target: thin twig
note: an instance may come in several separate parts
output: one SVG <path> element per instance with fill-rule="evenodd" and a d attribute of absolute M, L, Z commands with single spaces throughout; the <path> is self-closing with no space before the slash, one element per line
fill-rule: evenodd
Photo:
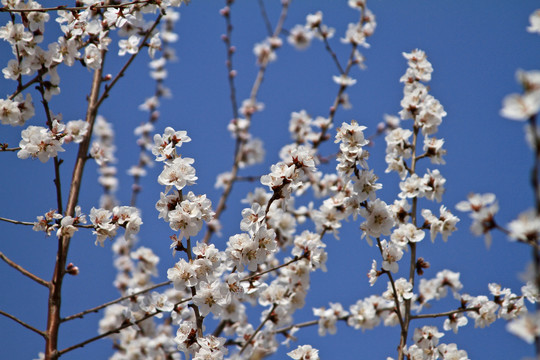
<path fill-rule="evenodd" d="M 402 331 L 405 325 L 403 317 L 400 306 L 399 299 L 395 285 L 395 283 L 392 275 L 390 271 L 384 270 L 383 271 L 388 275 L 392 290 L 395 304 L 396 308 L 396 311 Z M 377 243 L 382 257 L 383 252 L 381 243 L 380 238 L 377 238 Z"/>
<path fill-rule="evenodd" d="M 90 9 L 90 10 L 94 10 L 110 8 L 123 8 L 131 6 L 131 5 L 140 4 L 154 3 L 156 0 L 137 0 L 127 3 L 123 3 L 111 5 L 95 5 L 74 7 L 70 7 L 66 5 L 60 5 L 56 7 L 41 8 L 21 9 L 13 9 L 6 7 L 0 7 L 0 12 L 15 13 L 45 12 L 60 11 L 82 11 Z"/>
<path fill-rule="evenodd" d="M 340 85 L 338 92 L 330 109 L 328 119 L 329 120 L 328 125 L 321 128 L 321 133 L 318 138 L 313 143 L 313 148 L 316 149 L 320 146 L 321 143 L 327 140 L 327 132 L 334 120 L 336 112 L 338 108 L 341 103 L 341 99 L 343 94 L 348 87 L 345 85 Z M 353 60 L 357 45 L 352 43 L 352 47 L 346 67 L 343 71 L 342 76 L 347 76 L 352 68 L 354 62 Z"/>
<path fill-rule="evenodd" d="M 319 323 L 319 320 L 310 320 L 312 321 L 308 321 L 301 323 L 291 325 L 284 328 L 278 329 L 273 332 L 277 333 L 285 333 L 294 328 L 301 328 L 316 325 Z M 341 320 L 343 318 L 338 318 L 338 320 Z M 348 317 L 349 316 L 345 317 L 348 318 Z"/>
<path fill-rule="evenodd" d="M 0 259 L 1 259 L 7 263 L 7 264 L 20 272 L 24 275 L 28 277 L 33 280 L 39 284 L 49 288 L 50 284 L 50 283 L 44 280 L 30 272 L 8 258 L 1 252 L 0 253 Z"/>
<path fill-rule="evenodd" d="M 259 273 L 254 274 L 240 280 L 240 282 L 243 282 L 250 281 L 255 278 L 261 276 L 265 274 L 279 269 L 287 266 L 304 258 L 305 257 L 301 257 L 295 256 L 293 259 L 285 263 Z"/>
<path fill-rule="evenodd" d="M 273 31 L 272 30 L 272 26 L 269 19 L 263 0 L 258 0 L 258 2 L 263 20 L 265 24 L 266 30 L 268 34 L 268 36 L 272 36 Z"/>
<path fill-rule="evenodd" d="M 224 40 L 226 46 L 227 56 L 226 64 L 228 72 L 228 81 L 230 93 L 230 100 L 232 108 L 233 119 L 239 119 L 235 82 L 235 75 L 233 63 L 233 59 L 234 49 L 231 41 L 232 33 L 233 28 L 231 20 L 231 7 L 229 6 L 226 12 L 223 13 L 226 23 L 226 34 L 223 40 Z"/>
<path fill-rule="evenodd" d="M 451 316 L 451 315 L 459 313 L 467 312 L 472 311 L 479 311 L 480 307 L 474 307 L 470 308 L 458 309 L 442 313 L 430 314 L 411 315 L 410 318 L 411 320 L 416 319 L 434 318 Z"/>
<path fill-rule="evenodd" d="M 268 314 L 249 338 L 244 344 L 241 349 L 239 353 L 240 355 L 244 352 L 247 347 L 255 337 L 260 331 L 264 325 L 269 319 L 272 315 L 277 306 L 277 304 L 273 304 L 272 307 L 268 313 Z"/>
<path fill-rule="evenodd" d="M 238 176 L 233 180 L 238 181 L 243 181 L 250 182 L 259 181 L 261 177 L 262 176 Z"/>
<path fill-rule="evenodd" d="M 99 335 L 91 338 L 82 342 L 69 347 L 57 352 L 58 356 L 60 356 L 75 349 L 83 347 L 88 344 L 108 336 L 117 333 L 122 330 L 129 327 L 137 324 L 145 320 L 163 312 L 162 310 L 156 310 L 155 312 L 147 314 L 141 318 L 132 323 L 126 323 L 114 329 Z M 175 304 L 175 307 L 181 304 L 191 300 L 193 298 L 187 298 Z"/>
<path fill-rule="evenodd" d="M 160 287 L 168 285 L 172 283 L 171 281 L 167 281 L 160 283 L 143 290 L 136 292 L 132 294 L 121 297 L 93 308 L 85 310 L 79 313 L 61 319 L 61 322 L 69 321 L 77 318 L 81 318 L 85 315 L 94 312 L 96 312 L 104 308 L 114 304 L 122 301 L 139 295 L 153 290 Z"/>
<path fill-rule="evenodd" d="M 339 72 L 340 72 L 340 75 L 344 75 L 345 73 L 344 69 L 342 68 L 341 64 L 340 64 L 336 54 L 331 47 L 328 40 L 328 37 L 323 35 L 323 32 L 321 28 L 321 24 L 317 24 L 317 29 L 323 38 L 323 41 L 325 45 L 326 50 L 328 51 L 337 67 Z"/>
<path fill-rule="evenodd" d="M 151 28 L 147 30 L 145 35 L 141 42 L 141 44 L 139 45 L 137 53 L 131 55 L 130 57 L 111 82 L 105 86 L 103 93 L 99 99 L 96 104 L 96 108 L 99 108 L 102 103 L 109 95 L 110 91 L 115 85 L 124 75 L 130 65 L 134 60 L 140 52 L 142 48 L 146 45 L 146 42 L 150 36 L 161 20 L 163 16 L 161 13 L 156 19 L 153 24 Z"/>
<path fill-rule="evenodd" d="M 231 192 L 239 169 L 239 165 L 242 155 L 242 151 L 243 145 L 247 142 L 244 138 L 239 136 L 236 141 L 234 158 L 234 162 L 231 171 L 231 179 L 225 186 L 225 188 L 219 200 L 218 205 L 215 211 L 214 219 L 218 220 L 225 209 L 227 200 Z M 252 104 L 256 104 L 256 98 L 264 77 L 268 63 L 268 59 L 265 59 L 263 63 L 260 65 L 258 73 L 251 90 L 249 99 Z M 275 37 L 280 34 L 288 12 L 288 1 L 284 1 L 282 4 L 282 9 L 278 23 L 273 33 Z M 208 243 L 216 228 L 210 224 L 207 228 L 203 241 L 204 243 Z M 251 115 L 246 113 L 246 119 L 248 123 L 244 131 L 248 132 L 250 127 L 251 119 Z"/>
<path fill-rule="evenodd" d="M 15 224 L 30 226 L 34 226 L 36 224 L 32 222 L 27 222 L 15 220 L 10 219 L 6 218 L 0 217 L 0 221 L 3 221 Z"/>
<path fill-rule="evenodd" d="M 0 146 L 0 152 L 13 152 L 21 150 L 21 147 L 17 147 L 11 148 Z M 6 145 L 7 147 L 7 144 Z"/>
<path fill-rule="evenodd" d="M 26 323 L 14 316 L 1 310 L 0 309 L 0 314 L 5 316 L 11 319 L 28 329 L 34 332 L 35 332 L 43 337 L 46 337 L 46 333 L 37 329 L 30 325 Z"/>
<path fill-rule="evenodd" d="M 63 213 L 63 207 L 61 186 L 60 173 L 60 166 L 62 162 L 57 156 L 54 157 L 54 168 L 55 176 L 53 181 L 55 185 L 56 191 L 57 205 L 58 213 L 61 214 Z M 43 77 L 41 72 L 39 72 L 40 77 L 38 79 L 39 85 L 37 88 L 42 98 L 41 103 L 42 103 L 47 121 L 48 128 L 53 131 L 53 121 L 48 101 L 45 97 L 45 87 L 43 81 Z"/>

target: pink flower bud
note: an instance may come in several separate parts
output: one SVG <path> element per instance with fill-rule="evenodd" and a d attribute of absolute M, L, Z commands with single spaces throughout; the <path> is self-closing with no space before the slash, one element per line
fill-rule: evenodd
<path fill-rule="evenodd" d="M 72 263 L 70 263 L 67 265 L 66 272 L 69 274 L 74 276 L 79 274 L 79 268 Z"/>

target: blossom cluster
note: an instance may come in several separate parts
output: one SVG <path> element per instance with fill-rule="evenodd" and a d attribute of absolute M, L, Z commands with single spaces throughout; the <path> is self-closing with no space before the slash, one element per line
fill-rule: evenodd
<path fill-rule="evenodd" d="M 368 40 L 378 25 L 365 0 L 349 0 L 347 5 L 360 13 L 358 21 L 348 25 L 339 41 L 351 50 L 346 66 L 342 66 L 329 45 L 337 30 L 323 23 L 322 11 L 307 15 L 305 22 L 283 32 L 281 28 L 253 47 L 261 80 L 267 65 L 277 60 L 276 51 L 286 42 L 300 50 L 308 49 L 313 39 L 321 40 L 335 61 L 340 74 L 332 77 L 338 91 L 327 116 L 310 116 L 305 109 L 290 114 L 289 130 L 292 142 L 282 147 L 277 161 L 259 179 L 261 183 L 246 196 L 238 227 L 223 243 L 211 243 L 211 235 L 220 228 L 219 218 L 233 183 L 240 180 L 238 172 L 265 159 L 263 141 L 251 135 L 251 118 L 266 107 L 255 99 L 259 83 L 239 107 L 233 98 L 234 116 L 227 128 L 237 145 L 233 170 L 219 175 L 216 185 L 225 189 L 216 212 L 208 195 L 187 190 L 198 182 L 195 159 L 181 155 L 179 149 L 192 140 L 186 132 L 167 127 L 153 137 L 160 99 L 170 94 L 162 82 L 167 77 L 166 64 L 175 54 L 162 49 L 178 38 L 171 28 L 179 15 L 170 8 L 187 1 L 171 0 L 105 3 L 92 0 L 80 0 L 73 9 L 56 8 L 61 34 L 57 41 L 43 47 L 45 26 L 51 17 L 36 0 L 3 0 L 4 9 L 13 11 L 10 21 L 0 29 L 0 38 L 9 42 L 14 56 L 3 70 L 4 77 L 18 82 L 17 91 L 0 102 L 0 124 L 22 127 L 36 113 L 31 95 L 24 90 L 34 82 L 47 112 L 46 127 L 30 125 L 22 131 L 18 158 L 37 158 L 42 162 L 57 158 L 66 143 L 90 143 L 91 130 L 94 138 L 84 159 L 93 158 L 99 167 L 99 181 L 105 192 L 99 205 L 84 216 L 79 205 L 69 217 L 52 210 L 38 217 L 32 228 L 68 240 L 81 227 L 93 228 L 97 243 L 103 247 L 106 239 L 113 240 L 114 265 L 117 271 L 114 284 L 123 297 L 108 306 L 99 325 L 99 333 L 111 337 L 117 350 L 112 359 L 147 357 L 180 360 L 180 352 L 191 359 L 260 359 L 278 351 L 281 335 L 287 345 L 299 329 L 294 319 L 297 311 L 305 306 L 313 271 L 327 271 L 328 245 L 324 238 L 330 232 L 337 238 L 345 220 L 354 224 L 375 252 L 367 278 L 372 289 L 384 278 L 381 290 L 344 306 L 337 302 L 311 309 L 320 336 L 336 334 L 339 321 L 354 329 L 369 330 L 381 325 L 401 327 L 400 359 L 468 359 L 467 352 L 452 344 L 439 343 L 444 334 L 435 326 L 422 326 L 409 333 L 409 322 L 435 302 L 453 294 L 456 309 L 432 317 L 441 317 L 442 330 L 455 332 L 470 323 L 482 329 L 498 319 L 508 320 L 508 330 L 531 344 L 540 336 L 540 315 L 528 311 L 526 304 L 539 301 L 538 268 L 518 294 L 496 283 L 488 284 L 489 295 L 464 294 L 459 272 L 443 269 L 430 278 L 423 273 L 431 264 L 415 254 L 429 232 L 432 243 L 440 235 L 445 242 L 456 231 L 459 220 L 442 202 L 447 181 L 438 168 L 426 168 L 421 161 L 429 159 L 432 167 L 445 164 L 444 139 L 435 137 L 447 113 L 428 85 L 434 70 L 424 51 L 417 49 L 403 54 L 408 66 L 401 79 L 403 94 L 399 116 L 389 116 L 376 129 L 375 136 L 367 136 L 368 127 L 353 119 L 336 124 L 336 110 L 351 108 L 346 90 L 357 82 L 350 74 L 354 64 L 364 69 L 364 58 L 357 48 L 370 48 Z M 150 113 L 150 120 L 135 129 L 141 151 L 139 162 L 127 171 L 136 179 L 146 174 L 145 168 L 152 164 L 148 151 L 162 167 L 156 181 L 164 187 L 156 203 L 157 216 L 170 227 L 174 261 L 167 268 L 168 289 L 155 292 L 159 258 L 148 246 L 135 247 L 142 220 L 139 208 L 119 205 L 114 196 L 118 186 L 113 127 L 96 112 L 85 120 L 64 121 L 48 109 L 48 102 L 61 91 L 57 67 L 79 64 L 98 75 L 117 31 L 118 56 L 134 58 L 144 47 L 148 48 L 152 78 L 157 82 L 157 91 L 139 107 Z M 511 95 L 503 100 L 502 115 L 515 120 L 531 120 L 540 110 L 540 72 L 517 72 L 525 93 Z M 472 232 L 491 241 L 491 230 L 503 228 L 494 220 L 499 208 L 494 194 L 472 194 L 455 208 L 472 214 Z M 384 133 L 386 173 L 396 172 L 399 183 L 395 199 L 385 202 L 377 193 L 383 187 L 368 161 L 373 138 Z M 505 232 L 513 240 L 537 247 L 540 230 L 539 210 L 528 210 L 509 223 Z M 319 359 L 318 349 L 303 344 L 286 355 L 297 360 Z M 540 141 L 533 120 L 528 131 L 529 144 L 538 152 Z M 530 32 L 539 32 L 539 12 L 531 16 Z M 336 150 L 324 157 L 324 143 L 332 138 Z M 219 322 L 213 334 L 207 330 L 210 314 Z M 74 275 L 79 270 L 71 263 L 66 272 Z M 233 0 L 220 13 L 228 17 Z M 112 75 L 100 76 L 102 82 L 111 81 Z M 162 19 L 166 23 L 159 32 L 156 27 Z M 102 101 L 112 85 L 105 85 Z M 118 236 L 119 227 L 125 228 L 124 236 Z M 166 316 L 162 323 L 150 320 Z M 135 182 L 134 194 L 142 188 Z M 113 82 L 124 76 L 122 69 Z M 84 226 L 87 215 L 92 225 Z"/>
<path fill-rule="evenodd" d="M 71 142 L 80 143 L 88 132 L 88 124 L 81 120 L 69 121 L 67 124 L 61 123 L 61 119 L 54 119 L 50 128 L 38 126 L 29 126 L 21 132 L 22 139 L 19 144 L 20 148 L 17 155 L 20 159 L 37 158 L 43 163 L 47 162 L 49 159 L 57 156 L 59 151 L 60 153 L 66 150 L 61 146 L 65 143 Z"/>

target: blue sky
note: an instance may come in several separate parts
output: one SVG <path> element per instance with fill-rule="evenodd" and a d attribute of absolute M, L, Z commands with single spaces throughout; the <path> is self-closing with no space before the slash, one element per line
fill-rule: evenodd
<path fill-rule="evenodd" d="M 499 117 L 503 96 L 520 90 L 514 76 L 517 69 L 533 70 L 539 68 L 540 37 L 526 32 L 529 16 L 537 7 L 536 1 L 422 1 L 374 0 L 367 3 L 377 18 L 378 27 L 369 41 L 371 48 L 363 50 L 368 69 L 350 74 L 359 82 L 348 90 L 353 109 L 337 113 L 335 124 L 355 119 L 372 133 L 385 114 L 397 114 L 403 92 L 399 79 L 407 67 L 402 52 L 418 48 L 425 50 L 434 69 L 431 91 L 448 113 L 440 129 L 448 154 L 440 172 L 447 178 L 447 190 L 442 202 L 451 209 L 470 192 L 492 192 L 497 195 L 501 209 L 497 218 L 503 226 L 534 204 L 528 177 L 533 157 L 524 141 L 523 124 Z M 193 141 L 182 148 L 182 154 L 193 158 L 199 179 L 193 191 L 207 194 L 216 205 L 220 192 L 214 188 L 215 176 L 231 168 L 234 144 L 225 128 L 232 117 L 225 68 L 225 48 L 220 38 L 226 26 L 218 11 L 225 2 L 196 0 L 180 9 L 181 18 L 177 25 L 179 40 L 175 45 L 179 61 L 169 65 L 167 84 L 174 98 L 162 101 L 156 133 L 168 126 L 187 131 Z M 279 160 L 278 150 L 291 141 L 287 132 L 291 112 L 304 109 L 313 116 L 326 116 L 338 88 L 331 79 L 338 72 L 320 42 L 315 41 L 307 51 L 298 52 L 284 42 L 277 61 L 270 65 L 258 98 L 266 109 L 254 116 L 252 133 L 264 141 L 267 156 L 263 164 L 244 170 L 242 175 L 263 175 L 271 165 Z M 462 220 L 447 243 L 423 241 L 418 252 L 433 265 L 426 273 L 427 278 L 446 268 L 460 272 L 465 292 L 473 295 L 488 294 L 487 283 L 498 282 L 518 293 L 522 284 L 518 277 L 530 259 L 530 250 L 495 233 L 492 248 L 486 251 L 483 240 L 472 236 L 468 229 L 470 223 L 465 214 L 457 214 Z M 313 273 L 311 289 L 305 308 L 297 313 L 297 322 L 313 319 L 311 308 L 341 302 L 346 308 L 358 299 L 386 290 L 383 280 L 370 289 L 366 276 L 373 258 L 379 259 L 378 250 L 360 239 L 359 222 L 350 222 L 341 232 L 339 241 L 327 235 L 328 273 Z M 126 172 L 139 158 L 133 129 L 148 117 L 136 107 L 153 93 L 154 83 L 148 75 L 147 55 L 142 53 L 99 111 L 113 124 L 116 133 L 119 182 L 118 200 L 128 205 L 132 180 Z M 15 153 L 3 153 L 0 183 L 0 216 L 29 222 L 55 206 L 52 163 L 17 159 Z M 90 231 L 81 230 L 73 240 L 68 261 L 81 268 L 80 276 L 65 279 L 62 315 L 68 315 L 118 297 L 112 283 L 115 275 L 109 241 L 104 248 L 96 247 Z M 382 359 L 394 355 L 399 339 L 399 329 L 379 327 L 371 331 L 355 331 L 341 324 L 337 335 L 320 338 L 315 327 L 298 332 L 298 344 L 310 344 L 319 349 L 322 359 Z M 267 36 L 256 1 L 238 0 L 231 10 L 234 27 L 232 40 L 237 49 L 234 59 L 239 101 L 247 98 L 257 70 L 251 48 Z M 486 329 L 474 329 L 472 323 L 456 335 L 449 333 L 440 341 L 457 344 L 473 359 L 515 359 L 533 355 L 533 348 L 505 331 L 502 319 Z M 56 239 L 20 226 L 0 222 L 3 253 L 40 276 L 49 280 L 54 266 Z M 47 292 L 1 262 L 0 309 L 14 314 L 41 329 L 45 327 Z M 154 206 L 163 188 L 156 182 L 161 168 L 157 164 L 142 181 L 143 191 L 139 198 L 144 224 L 139 235 L 139 244 L 153 249 L 161 257 L 159 283 L 176 260 L 170 254 L 169 226 L 157 218 Z M 305 22 L 305 15 L 322 9 L 325 23 L 337 29 L 332 45 L 343 63 L 349 49 L 338 42 L 349 22 L 356 21 L 357 12 L 348 8 L 345 1 L 322 1 L 295 0 L 285 25 L 286 29 Z M 54 112 L 62 112 L 64 120 L 83 119 L 92 73 L 76 68 L 60 70 L 62 93 L 50 103 Z M 44 349 L 41 338 L 0 316 L 0 337 L 5 358 L 30 359 Z M 213 238 L 217 247 L 224 249 L 228 237 L 239 231 L 243 196 L 257 184 L 238 184 L 222 219 L 224 236 Z M 379 138 L 372 149 L 369 164 L 385 185 L 379 196 L 390 203 L 399 192 L 397 175 L 384 173 L 384 140 Z M 61 329 L 61 348 L 95 335 L 101 314 L 93 314 L 82 320 L 74 320 Z M 85 213 L 98 204 L 100 193 L 95 164 L 86 167 L 80 203 Z M 63 359 L 104 359 L 112 354 L 110 341 L 104 340 L 67 354 Z M 75 145 L 67 145 L 62 172 L 65 192 L 71 174 Z M 19 142 L 21 128 L 1 126 L 0 141 L 14 146 Z M 16 82 L 1 79 L 0 98 L 14 91 Z M 36 102 L 36 116 L 28 124 L 44 126 L 43 110 Z M 0 61 L 5 65 L 12 55 L 5 43 L 0 44 Z M 275 24 L 280 8 L 266 0 L 270 19 Z M 106 71 L 114 74 L 121 64 L 110 54 Z M 445 301 L 431 309 L 435 311 L 459 306 L 455 301 Z M 442 329 L 442 319 L 428 322 Z M 335 163 L 321 170 L 333 172 Z M 282 351 L 273 358 L 282 359 L 286 351 Z M 322 152 L 331 153 L 331 146 L 323 147 Z M 0 17 L 3 24 L 9 18 L 2 13 Z"/>

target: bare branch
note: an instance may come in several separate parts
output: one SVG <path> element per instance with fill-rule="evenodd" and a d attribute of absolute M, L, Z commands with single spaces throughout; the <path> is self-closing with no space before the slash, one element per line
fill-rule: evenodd
<path fill-rule="evenodd" d="M 35 224 L 32 222 L 27 222 L 15 220 L 10 219 L 6 218 L 0 217 L 0 221 L 3 221 L 15 224 L 30 226 L 32 226 Z"/>
<path fill-rule="evenodd" d="M 451 316 L 451 315 L 464 312 L 475 311 L 475 312 L 479 311 L 480 307 L 474 307 L 470 308 L 466 308 L 458 309 L 446 312 L 433 314 L 429 314 L 411 315 L 410 318 L 411 320 L 416 319 L 434 318 Z"/>
<path fill-rule="evenodd" d="M 287 266 L 304 258 L 305 257 L 301 257 L 295 256 L 296 257 L 286 263 L 280 265 L 267 270 L 259 273 L 257 273 L 247 277 L 240 280 L 242 282 L 250 281 L 255 278 L 261 276 L 265 274 L 279 269 Z"/>
<path fill-rule="evenodd" d="M 288 326 L 287 327 L 275 330 L 275 333 L 285 333 L 294 328 L 301 328 L 316 325 L 318 324 L 319 320 L 313 320 L 305 322 L 296 324 L 295 324 Z M 349 317 L 344 317 L 346 318 L 340 318 L 337 320 L 340 320 L 348 318 Z"/>
<path fill-rule="evenodd" d="M 320 35 L 322 36 L 325 47 L 327 51 L 331 56 L 337 67 L 341 75 L 344 75 L 345 73 L 344 69 L 342 68 L 341 64 L 340 64 L 336 54 L 331 47 L 327 37 L 324 33 L 321 27 L 321 24 L 317 24 L 317 29 Z"/>
<path fill-rule="evenodd" d="M 0 259 L 1 259 L 7 263 L 7 264 L 20 272 L 24 275 L 28 277 L 33 280 L 39 284 L 49 288 L 50 284 L 50 283 L 44 280 L 30 272 L 8 258 L 1 252 L 0 253 Z"/>
<path fill-rule="evenodd" d="M 26 323 L 14 316 L 1 310 L 0 309 L 0 314 L 5 316 L 11 319 L 28 329 L 34 332 L 35 332 L 43 337 L 46 337 L 46 333 L 37 329 L 30 325 Z"/>
<path fill-rule="evenodd" d="M 0 152 L 13 152 L 21 150 L 21 148 L 19 147 L 10 148 L 9 149 L 8 144 L 0 144 Z"/>
<path fill-rule="evenodd" d="M 263 20 L 265 24 L 266 30 L 268 34 L 268 36 L 272 36 L 272 26 L 269 19 L 263 0 L 258 0 L 258 2 Z"/>

